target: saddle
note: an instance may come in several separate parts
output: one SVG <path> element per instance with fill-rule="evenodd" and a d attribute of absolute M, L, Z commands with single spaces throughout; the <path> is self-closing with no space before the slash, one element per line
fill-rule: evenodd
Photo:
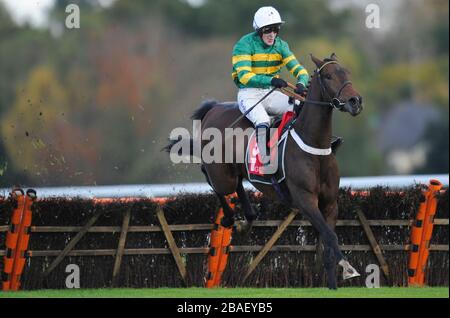
<path fill-rule="evenodd" d="M 276 166 L 276 172 L 267 174 L 265 170 L 266 166 L 263 165 L 259 155 L 259 150 L 257 145 L 255 131 L 251 136 L 246 150 L 245 161 L 246 168 L 249 181 L 276 186 L 284 180 L 286 176 L 284 166 L 284 156 L 287 137 L 289 131 L 298 119 L 296 112 L 290 111 L 284 113 L 281 119 L 277 120 L 272 124 L 271 128 L 277 128 L 276 133 L 271 138 L 269 142 L 271 152 L 270 156 L 271 160 Z M 332 136 L 331 145 L 332 153 L 336 154 L 337 150 L 344 141 L 341 137 Z"/>
<path fill-rule="evenodd" d="M 266 166 L 263 165 L 260 157 L 255 132 L 251 136 L 246 150 L 245 163 L 249 181 L 254 182 L 273 185 L 273 177 L 279 183 L 285 179 L 284 162 L 284 154 L 288 131 L 292 126 L 296 119 L 296 113 L 289 111 L 284 113 L 281 119 L 274 122 L 271 128 L 277 128 L 277 130 L 270 139 L 269 143 L 271 151 L 270 156 L 272 164 L 274 164 L 276 168 L 276 172 L 274 173 L 267 174 L 265 170 Z"/>

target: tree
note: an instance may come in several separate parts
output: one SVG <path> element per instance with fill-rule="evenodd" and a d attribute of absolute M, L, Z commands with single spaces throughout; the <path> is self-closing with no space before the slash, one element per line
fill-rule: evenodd
<path fill-rule="evenodd" d="M 136 17 L 147 17 L 152 15 L 156 12 L 161 12 L 171 24 L 175 25 L 189 34 L 200 37 L 223 36 L 238 36 L 252 31 L 252 22 L 255 11 L 262 6 L 273 5 L 281 12 L 283 17 L 288 22 L 282 31 L 292 36 L 303 37 L 315 36 L 326 33 L 333 37 L 339 35 L 349 16 L 350 12 L 346 10 L 337 13 L 331 11 L 326 0 L 302 1 L 279 0 L 275 2 L 268 0 L 255 1 L 251 0 L 206 0 L 202 5 L 196 6 L 189 5 L 188 1 L 174 0 L 156 0 L 152 1 L 138 0 L 133 1 L 119 0 L 110 11 L 115 18 L 126 19 L 130 16 L 134 16 L 130 23 L 135 24 Z"/>
<path fill-rule="evenodd" d="M 58 178 L 57 172 L 61 172 L 62 157 L 54 154 L 54 145 L 63 142 L 60 132 L 66 129 L 64 117 L 68 109 L 66 94 L 51 68 L 42 65 L 32 71 L 28 80 L 24 85 L 18 87 L 15 106 L 9 110 L 1 120 L 1 132 L 9 160 L 9 165 L 19 171 L 25 171 L 38 180 L 43 176 L 54 178 Z"/>
<path fill-rule="evenodd" d="M 442 173 L 449 173 L 449 122 L 448 111 L 444 113 L 440 120 L 434 122 L 429 125 L 425 134 L 424 142 L 427 144 L 428 148 L 426 156 L 426 161 L 423 167 L 418 169 L 417 173 L 431 174 Z"/>

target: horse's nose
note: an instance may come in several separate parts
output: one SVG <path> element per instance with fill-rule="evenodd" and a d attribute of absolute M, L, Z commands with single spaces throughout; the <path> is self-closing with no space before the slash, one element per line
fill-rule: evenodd
<path fill-rule="evenodd" d="M 349 101 L 350 106 L 354 107 L 362 104 L 362 97 L 358 96 L 354 96 L 350 98 Z"/>
<path fill-rule="evenodd" d="M 358 95 L 359 96 L 354 96 L 349 99 L 348 102 L 351 109 L 351 114 L 355 116 L 359 114 L 362 110 L 362 97 Z"/>

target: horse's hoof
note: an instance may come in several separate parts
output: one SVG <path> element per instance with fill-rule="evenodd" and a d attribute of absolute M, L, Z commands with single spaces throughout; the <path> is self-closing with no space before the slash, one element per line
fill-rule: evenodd
<path fill-rule="evenodd" d="M 335 290 L 339 289 L 337 287 L 337 283 L 335 280 L 327 283 L 329 291 L 330 290 Z"/>
<path fill-rule="evenodd" d="M 339 263 L 343 268 L 343 279 L 345 280 L 360 276 L 360 275 L 355 268 L 352 267 L 349 262 L 345 260 L 341 260 Z"/>
<path fill-rule="evenodd" d="M 349 267 L 343 271 L 343 279 L 345 280 L 350 279 L 355 277 L 359 277 L 360 275 L 350 264 Z"/>

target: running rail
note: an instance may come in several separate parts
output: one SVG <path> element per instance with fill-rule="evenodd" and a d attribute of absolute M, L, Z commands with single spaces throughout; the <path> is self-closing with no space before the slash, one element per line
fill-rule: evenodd
<path fill-rule="evenodd" d="M 180 183 L 178 184 L 158 184 L 136 185 L 89 186 L 71 187 L 21 187 L 25 190 L 31 188 L 35 190 L 39 200 L 50 198 L 80 198 L 84 199 L 103 198 L 158 198 L 169 197 L 187 193 L 202 194 L 211 193 L 211 187 L 206 183 Z M 419 184 L 427 185 L 432 178 L 440 181 L 444 187 L 448 187 L 449 183 L 449 174 L 438 174 L 436 175 L 416 175 L 394 176 L 359 177 L 345 178 L 341 178 L 340 188 L 345 188 L 350 187 L 354 190 L 366 190 L 373 187 L 382 186 L 393 188 L 400 188 L 412 186 Z M 0 188 L 0 200 L 8 197 L 13 188 Z M 245 182 L 244 187 L 248 190 L 256 190 L 250 183 Z"/>

